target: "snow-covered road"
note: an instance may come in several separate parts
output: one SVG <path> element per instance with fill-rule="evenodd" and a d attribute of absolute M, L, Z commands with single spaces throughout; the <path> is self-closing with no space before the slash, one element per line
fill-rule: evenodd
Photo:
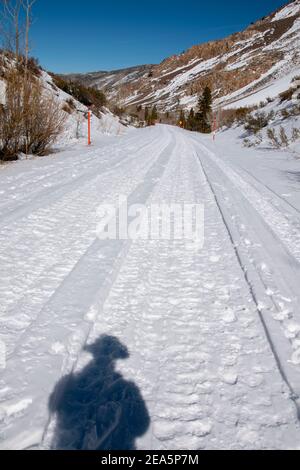
<path fill-rule="evenodd" d="M 5 344 L 7 356 L 6 367 L 0 371 L 0 448 L 19 449 L 38 448 L 133 449 L 233 449 L 298 448 L 300 444 L 300 298 L 300 214 L 297 206 L 290 204 L 247 171 L 222 158 L 205 138 L 169 126 L 156 126 L 102 142 L 91 149 L 69 150 L 45 159 L 26 161 L 0 168 L 0 339 Z M 101 203 L 116 203 L 120 195 L 127 195 L 130 204 L 199 203 L 205 206 L 205 246 L 200 250 L 190 249 L 185 240 L 169 241 L 101 241 L 96 237 L 97 209 Z"/>

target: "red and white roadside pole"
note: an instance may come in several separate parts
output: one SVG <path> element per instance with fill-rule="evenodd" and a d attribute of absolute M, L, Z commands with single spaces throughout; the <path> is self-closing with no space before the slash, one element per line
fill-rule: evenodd
<path fill-rule="evenodd" d="M 92 145 L 91 144 L 91 121 L 92 113 L 90 109 L 89 108 L 88 115 L 88 146 Z"/>
<path fill-rule="evenodd" d="M 213 141 L 217 140 L 216 139 L 217 123 L 217 116 L 216 112 L 214 112 L 213 123 Z"/>

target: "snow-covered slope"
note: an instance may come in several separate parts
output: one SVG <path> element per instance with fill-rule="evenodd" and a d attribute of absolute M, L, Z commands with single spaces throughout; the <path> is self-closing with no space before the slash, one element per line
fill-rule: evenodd
<path fill-rule="evenodd" d="M 51 76 L 47 72 L 42 71 L 41 79 L 47 92 L 54 94 L 62 107 L 67 104 L 68 100 L 72 100 L 75 106 L 73 110 L 69 113 L 67 113 L 67 120 L 64 132 L 59 141 L 60 144 L 68 144 L 73 141 L 76 141 L 87 138 L 88 129 L 87 120 L 87 116 L 88 108 L 75 99 L 71 96 L 60 89 L 55 85 Z M 120 122 L 119 118 L 113 115 L 109 110 L 104 108 L 102 112 L 97 116 L 92 113 L 92 122 L 91 126 L 92 132 L 94 138 L 100 135 L 117 135 L 125 131 L 125 127 Z"/>
<path fill-rule="evenodd" d="M 4 104 L 5 102 L 5 92 L 6 88 L 5 81 L 1 79 L 0 82 L 0 104 Z"/>
<path fill-rule="evenodd" d="M 221 103 L 225 103 L 242 96 L 247 96 L 258 90 L 262 89 L 275 80 L 280 79 L 287 74 L 300 73 L 300 0 L 295 0 L 277 11 L 253 24 L 244 31 L 230 36 L 222 40 L 196 46 L 181 54 L 168 58 L 158 65 L 131 69 L 112 73 L 89 74 L 75 76 L 84 82 L 105 90 L 111 98 L 115 99 L 120 104 L 129 106 L 157 104 L 160 110 L 170 110 L 177 109 L 179 104 L 184 108 L 190 108 L 196 104 L 198 95 L 205 85 L 209 84 L 213 89 L 215 98 Z"/>
<path fill-rule="evenodd" d="M 295 1 L 293 1 L 288 5 L 283 8 L 277 12 L 272 20 L 273 22 L 299 14 L 300 8 L 299 2 Z"/>
<path fill-rule="evenodd" d="M 224 99 L 216 102 L 216 107 L 218 107 L 222 102 L 225 109 L 244 107 L 249 107 L 254 106 L 270 98 L 270 99 L 277 98 L 279 94 L 287 90 L 291 87 L 292 80 L 300 75 L 300 67 L 288 73 L 280 78 L 275 78 L 268 83 L 268 85 L 261 87 L 254 91 L 249 90 L 250 87 L 246 87 L 230 95 L 226 96 L 226 102 Z"/>
<path fill-rule="evenodd" d="M 86 141 L 88 130 L 88 125 L 87 118 L 88 108 L 73 97 L 59 88 L 55 83 L 51 75 L 45 71 L 41 70 L 36 76 L 41 82 L 45 93 L 55 98 L 66 115 L 66 119 L 65 130 L 59 138 L 57 143 L 61 146 L 69 145 L 70 143 L 82 140 Z M 118 117 L 114 115 L 107 109 L 103 107 L 102 111 L 96 114 L 92 113 L 92 122 L 91 126 L 93 139 L 106 135 L 118 135 L 126 131 L 126 129 Z M 5 73 L 10 67 L 14 67 L 14 59 L 3 53 L 1 55 L 2 78 L 0 80 L 0 104 L 4 104 L 5 100 L 6 88 Z M 68 105 L 71 101 L 72 106 Z"/>

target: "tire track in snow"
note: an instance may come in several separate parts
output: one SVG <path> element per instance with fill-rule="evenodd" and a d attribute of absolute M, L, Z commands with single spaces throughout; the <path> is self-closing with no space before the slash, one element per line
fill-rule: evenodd
<path fill-rule="evenodd" d="M 210 161 L 213 161 L 215 169 L 213 172 L 206 170 L 207 163 L 197 152 L 197 148 L 205 147 L 197 142 L 198 146 L 195 146 L 197 157 L 213 194 L 235 251 L 237 258 L 254 301 L 257 308 L 257 312 L 264 329 L 268 341 L 273 354 L 279 371 L 290 392 L 290 398 L 294 404 L 298 420 L 300 420 L 300 369 L 289 364 L 293 352 L 292 346 L 289 342 L 288 337 L 284 336 L 285 331 L 280 331 L 268 315 L 268 307 L 271 299 L 271 304 L 274 310 L 279 314 L 281 310 L 280 306 L 274 295 L 267 295 L 268 287 L 257 267 L 251 268 L 252 263 L 251 258 L 246 255 L 241 246 L 241 239 L 242 237 L 234 227 L 234 220 L 235 216 L 226 209 L 226 197 L 222 196 L 220 192 L 220 185 L 214 181 L 217 177 L 218 172 L 216 170 L 219 166 L 216 165 L 216 161 L 209 155 Z M 235 204 L 235 208 L 238 214 L 238 206 Z M 227 178 L 229 176 L 224 172 Z"/>
<path fill-rule="evenodd" d="M 160 372 L 166 369 L 165 359 L 156 367 L 156 359 L 162 357 L 162 351 L 166 346 L 165 342 L 167 338 L 167 329 L 170 329 L 174 306 L 170 304 L 169 313 L 160 321 L 161 317 L 159 313 L 151 312 L 152 299 L 148 301 L 148 296 L 145 296 L 140 307 L 140 313 L 136 316 L 120 312 L 118 307 L 117 318 L 112 318 L 109 306 L 105 304 L 104 309 L 109 309 L 107 321 L 101 303 L 93 308 L 97 313 L 97 320 L 88 342 L 93 342 L 103 333 L 116 335 L 123 338 L 126 344 L 134 343 L 134 351 L 145 348 L 150 350 L 146 358 L 146 363 L 141 368 L 151 369 L 151 375 L 156 377 L 153 384 L 148 383 L 147 397 L 151 395 L 151 402 L 155 403 L 161 386 Z M 129 270 L 134 278 L 135 271 L 139 270 L 138 277 L 139 281 L 144 278 L 149 288 L 157 290 L 157 296 L 159 301 L 159 293 L 167 289 L 165 279 L 161 277 L 161 272 L 165 269 L 170 247 L 170 242 L 161 243 L 137 242 L 130 248 L 130 263 L 127 258 L 125 270 L 129 262 Z M 175 134 L 174 139 L 179 141 L 171 159 L 168 164 L 163 176 L 161 177 L 156 189 L 147 202 L 157 202 L 156 195 L 157 191 L 162 192 L 164 201 L 175 202 L 180 194 L 178 188 L 182 182 L 183 173 L 179 169 L 182 165 L 181 156 L 184 146 L 180 145 L 181 138 Z M 134 298 L 135 283 L 131 283 L 126 275 L 125 281 L 126 285 L 121 289 L 119 280 L 117 288 L 115 283 L 112 291 L 123 292 L 126 298 Z M 155 326 L 159 321 L 160 339 L 158 342 L 155 332 Z M 150 430 L 149 445 L 154 449 L 153 434 Z M 183 193 L 181 202 L 186 202 L 186 193 Z M 152 279 L 148 281 L 148 275 L 154 269 Z M 146 335 L 140 336 L 140 331 L 145 329 Z M 135 379 L 141 372 L 134 370 Z M 172 282 L 169 282 L 170 291 L 172 291 Z M 190 187 L 191 193 L 194 197 L 193 187 Z M 189 186 L 190 181 L 186 181 L 185 187 Z M 158 244 L 161 250 L 156 250 Z M 201 433 L 205 433 L 203 426 Z M 153 409 L 153 418 L 156 413 Z M 200 433 L 200 422 L 198 428 Z M 177 314 L 174 319 L 177 321 Z M 135 330 L 138 324 L 138 331 Z"/>
<path fill-rule="evenodd" d="M 86 315 L 89 307 L 96 298 L 105 299 L 117 275 L 121 265 L 125 262 L 126 256 L 130 241 L 103 242 L 95 240 L 48 302 L 22 338 L 22 342 L 16 349 L 2 380 L 14 385 L 13 390 L 18 395 L 23 388 L 23 395 L 31 395 L 30 390 L 35 391 L 39 390 L 40 377 L 39 370 L 44 367 L 47 372 L 45 381 L 48 385 L 50 391 L 59 378 L 56 372 L 67 373 L 72 368 L 93 324 L 93 319 Z M 160 145 L 160 154 L 146 174 L 129 197 L 129 204 L 143 202 L 147 194 L 152 191 L 169 158 L 174 144 L 166 139 Z M 48 394 L 41 390 L 19 421 L 9 424 L 9 436 L 7 440 L 12 446 L 16 445 L 18 427 L 22 428 L 22 422 L 26 422 L 30 413 L 39 416 L 41 410 L 46 408 Z M 23 379 L 12 377 L 12 368 L 15 369 L 15 360 L 27 363 L 28 373 L 24 384 Z M 33 356 L 33 350 L 39 350 L 38 358 Z M 47 337 L 47 332 L 53 332 L 53 336 Z M 51 348 L 54 344 L 55 348 L 51 354 Z M 62 364 L 61 354 L 65 356 Z M 12 425 L 15 435 L 11 430 Z M 35 438 L 40 433 L 36 432 Z"/>
<path fill-rule="evenodd" d="M 198 146 L 201 147 L 202 151 L 207 154 L 212 161 L 219 167 L 231 182 L 241 191 L 243 195 L 262 217 L 298 262 L 300 262 L 300 230 L 291 230 L 290 224 L 282 213 L 278 208 L 275 209 L 268 201 L 264 199 L 258 191 L 244 180 L 232 169 L 223 161 L 218 158 L 215 154 L 202 144 L 198 142 Z"/>
<path fill-rule="evenodd" d="M 248 170 L 239 166 L 239 170 L 246 173 L 261 186 L 265 188 L 277 198 L 281 200 L 284 204 L 285 205 L 292 209 L 294 213 L 298 213 L 296 215 L 298 218 L 300 214 L 300 210 L 282 196 L 275 191 L 268 185 L 264 183 L 258 178 L 254 175 Z M 276 205 L 269 200 L 268 202 L 274 206 L 275 210 L 280 210 Z"/>
<path fill-rule="evenodd" d="M 131 155 L 123 159 L 119 160 L 113 165 L 109 164 L 109 168 L 102 172 L 101 173 L 103 163 L 99 164 L 99 168 L 95 168 L 95 159 L 100 157 L 102 152 L 99 154 L 94 150 L 90 159 L 91 167 L 89 170 L 82 173 L 74 179 L 72 177 L 68 182 L 63 181 L 62 183 L 43 190 L 33 194 L 33 199 L 31 195 L 26 199 L 23 195 L 21 205 L 14 209 L 5 213 L 1 213 L 1 218 L 0 229 L 2 229 L 14 222 L 19 218 L 25 217 L 33 211 L 52 203 L 60 199 L 71 190 L 73 190 L 74 186 L 80 187 L 84 184 L 90 184 L 93 178 L 95 179 L 99 178 L 99 175 L 95 176 L 100 171 L 102 176 L 112 173 L 124 164 L 134 160 L 137 157 Z M 151 148 L 155 139 L 151 138 L 147 143 L 142 145 L 135 150 L 133 154 L 138 154 L 148 148 Z M 56 173 L 50 175 L 51 180 L 57 177 Z M 64 177 L 64 170 L 58 172 Z M 15 206 L 15 201 L 10 205 Z M 36 183 L 40 184 L 40 180 Z"/>
<path fill-rule="evenodd" d="M 24 189 L 29 188 L 30 193 L 33 193 L 32 183 L 36 180 L 39 184 L 46 179 L 57 180 L 57 175 L 61 175 L 64 181 L 66 171 L 77 169 L 80 173 L 85 164 L 94 163 L 95 159 L 106 154 L 108 149 L 110 154 L 120 149 L 119 142 L 126 146 L 130 145 L 133 152 L 136 150 L 136 146 L 132 145 L 135 141 L 134 132 L 124 137 L 117 143 L 110 138 L 106 140 L 101 141 L 101 146 L 96 149 L 88 150 L 87 147 L 79 146 L 81 152 L 78 156 L 78 149 L 75 154 L 74 149 L 67 149 L 62 151 L 62 155 L 57 158 L 56 154 L 50 157 L 46 158 L 37 157 L 33 160 L 23 161 L 8 167 L 3 167 L 1 191 L 2 199 L 0 203 L 0 209 L 7 206 L 7 202 L 3 204 L 3 195 L 14 196 L 16 191 L 20 189 L 22 190 L 19 195 L 22 201 L 24 196 Z"/>
<path fill-rule="evenodd" d="M 171 134 L 174 142 L 165 152 L 165 161 L 154 165 L 155 173 L 145 175 L 130 202 L 204 202 L 206 209 L 206 248 L 198 252 L 188 249 L 185 243 L 156 242 L 150 243 L 139 241 L 129 244 L 108 246 L 93 244 L 57 291 L 30 333 L 10 365 L 18 366 L 4 377 L 13 389 L 0 393 L 10 410 L 23 408 L 19 415 L 4 416 L 2 445 L 12 448 L 37 446 L 41 441 L 46 420 L 47 398 L 61 375 L 85 365 L 86 357 L 78 353 L 87 340 L 91 342 L 104 333 L 113 334 L 129 348 L 130 359 L 118 367 L 125 378 L 133 379 L 140 389 L 151 415 L 152 423 L 151 432 L 138 442 L 138 448 L 174 449 L 227 448 L 279 448 L 292 447 L 298 443 L 299 429 L 295 423 L 294 411 L 257 317 L 255 305 L 249 294 L 248 286 L 241 275 L 241 270 L 212 193 L 201 170 L 188 135 L 180 131 L 159 126 L 156 131 L 162 146 L 166 145 L 166 136 Z M 116 192 L 125 184 L 120 173 L 120 185 L 113 188 Z M 49 435 L 44 436 L 46 447 L 51 436 L 51 422 Z M 14 370 L 23 370 L 19 377 L 14 374 Z M 103 267 L 99 273 L 99 261 Z M 102 277 L 104 282 L 99 290 Z"/>
<path fill-rule="evenodd" d="M 151 165 L 155 154 L 161 153 L 161 144 L 152 147 L 153 154 L 147 158 L 139 159 L 134 168 L 128 167 L 128 162 L 124 163 L 123 177 L 114 176 L 114 183 L 109 173 L 93 178 L 95 188 L 91 194 L 92 181 L 87 185 L 72 192 L 56 204 L 41 210 L 28 220 L 23 220 L 19 228 L 13 226 L 11 236 L 7 236 L 10 248 L 5 246 L 5 254 L 0 255 L 2 280 L 0 291 L 6 301 L 2 301 L 0 308 L 2 312 L 0 319 L 2 330 L 7 336 L 10 330 L 15 334 L 19 331 L 24 330 L 24 324 L 36 317 L 36 311 L 46 294 L 46 298 L 50 296 L 67 275 L 82 254 L 94 240 L 96 223 L 95 218 L 96 209 L 99 203 L 104 201 L 114 190 L 116 194 L 128 191 L 120 188 L 128 185 L 125 179 L 132 180 L 131 187 L 135 184 L 133 177 L 141 178 Z M 99 193 L 97 182 L 98 178 L 101 183 L 101 192 Z M 12 268 L 12 276 L 7 276 Z M 12 350 L 8 342 L 7 349 Z M 103 185 L 106 178 L 107 184 Z"/>
<path fill-rule="evenodd" d="M 96 320 L 87 342 L 91 343 L 103 334 L 114 335 L 129 348 L 130 359 L 117 368 L 127 380 L 134 380 L 140 389 L 150 413 L 152 425 L 146 436 L 139 440 L 137 448 L 162 450 L 175 449 L 283 447 L 282 435 L 298 435 L 293 406 L 285 395 L 288 391 L 277 369 L 261 325 L 255 315 L 256 307 L 249 295 L 248 286 L 242 277 L 240 267 L 214 199 L 187 137 L 183 137 L 178 130 L 171 130 L 178 144 L 148 203 L 205 202 L 207 217 L 207 242 L 204 250 L 197 252 L 189 249 L 184 242 L 157 241 L 153 242 L 137 241 L 133 243 L 104 304 L 94 305 L 92 313 Z M 86 354 L 79 358 L 77 371 L 86 364 Z M 285 446 L 289 437 L 284 437 Z"/>

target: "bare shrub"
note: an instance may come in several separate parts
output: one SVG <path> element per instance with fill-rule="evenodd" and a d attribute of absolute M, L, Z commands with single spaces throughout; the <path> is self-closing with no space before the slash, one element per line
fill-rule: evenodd
<path fill-rule="evenodd" d="M 126 114 L 126 109 L 117 105 L 115 107 L 114 105 L 113 112 L 116 116 L 120 117 L 124 116 L 125 112 Z"/>
<path fill-rule="evenodd" d="M 287 109 L 283 109 L 281 112 L 281 114 L 284 120 L 285 119 L 286 119 L 290 117 L 290 113 L 289 112 Z"/>
<path fill-rule="evenodd" d="M 278 149 L 284 147 L 288 147 L 289 143 L 289 139 L 284 128 L 281 125 L 278 135 L 275 130 L 276 129 L 268 129 L 267 131 L 267 135 L 272 146 Z M 297 133 L 297 129 L 295 129 L 296 132 L 293 132 L 292 136 L 292 140 L 297 137 Z"/>
<path fill-rule="evenodd" d="M 23 119 L 25 143 L 25 153 L 28 154 L 44 155 L 49 151 L 51 146 L 63 130 L 66 119 L 65 113 L 61 110 L 59 104 L 52 95 L 43 93 L 42 87 L 39 80 L 29 81 L 29 86 L 28 93 L 24 92 L 24 106 Z"/>
<path fill-rule="evenodd" d="M 22 93 L 22 84 L 19 78 L 19 74 L 15 71 L 10 71 L 6 77 L 6 100 L 5 105 L 1 106 L 0 111 L 0 160 L 5 161 L 16 160 L 22 141 L 23 122 L 22 103 L 21 95 Z"/>
<path fill-rule="evenodd" d="M 292 141 L 295 142 L 299 139 L 300 139 L 300 130 L 297 128 L 293 128 L 292 133 Z"/>
<path fill-rule="evenodd" d="M 295 91 L 294 87 L 289 89 L 279 94 L 280 101 L 281 103 L 285 101 L 290 101 L 292 98 Z"/>
<path fill-rule="evenodd" d="M 281 144 L 283 147 L 287 147 L 289 145 L 289 141 L 286 133 L 284 128 L 281 125 L 280 129 L 280 133 L 279 131 L 281 142 Z"/>
<path fill-rule="evenodd" d="M 283 119 L 287 119 L 291 117 L 298 116 L 300 115 L 300 106 L 296 104 L 292 106 L 291 106 L 287 109 L 285 109 L 281 110 L 281 115 Z"/>
<path fill-rule="evenodd" d="M 300 116 L 300 105 L 296 105 L 298 104 L 294 105 L 290 110 L 290 114 L 289 112 L 290 116 L 291 116 L 295 117 Z"/>
<path fill-rule="evenodd" d="M 26 58 L 24 55 L 20 55 L 19 60 L 18 68 L 23 71 L 27 70 L 27 72 L 38 77 L 42 76 L 42 71 L 41 67 L 37 58 L 31 57 Z"/>
<path fill-rule="evenodd" d="M 274 129 L 273 128 L 269 128 L 267 131 L 267 135 L 272 146 L 274 146 L 276 148 L 280 148 L 281 145 L 279 140 Z"/>
<path fill-rule="evenodd" d="M 76 105 L 73 99 L 72 98 L 68 98 L 67 100 L 66 98 L 66 103 L 68 104 L 70 108 L 74 110 L 76 109 Z"/>
<path fill-rule="evenodd" d="M 49 149 L 63 129 L 66 117 L 65 113 L 61 110 L 58 102 L 51 96 L 43 91 L 41 82 L 35 78 L 26 78 L 22 72 L 15 70 L 10 70 L 6 75 L 6 99 L 5 103 L 0 110 L 0 159 L 5 161 L 17 159 L 19 151 L 28 154 L 44 155 Z"/>
<path fill-rule="evenodd" d="M 62 106 L 62 110 L 66 113 L 71 115 L 73 111 L 69 106 L 67 103 L 64 103 Z"/>
<path fill-rule="evenodd" d="M 266 127 L 267 127 L 270 121 L 274 117 L 274 113 L 272 110 L 271 112 L 267 114 L 264 112 L 256 112 L 253 116 L 253 113 L 246 117 L 245 128 L 250 134 L 254 134 L 255 135 L 260 131 Z"/>
<path fill-rule="evenodd" d="M 72 98 L 68 98 L 62 106 L 63 111 L 69 114 L 71 114 L 75 111 L 76 107 L 74 100 Z"/>
<path fill-rule="evenodd" d="M 261 134 L 257 133 L 259 134 L 256 134 L 256 138 L 253 140 L 245 138 L 243 142 L 244 146 L 249 148 L 257 146 L 261 144 L 263 139 Z"/>
<path fill-rule="evenodd" d="M 245 120 L 252 110 L 251 108 L 245 107 L 239 107 L 241 108 L 223 110 L 222 112 L 221 125 L 223 125 L 227 127 L 231 127 L 234 123 L 241 124 L 245 123 Z"/>
<path fill-rule="evenodd" d="M 249 139 L 245 138 L 243 142 L 245 147 L 250 148 L 255 146 L 255 143 L 253 142 Z"/>

